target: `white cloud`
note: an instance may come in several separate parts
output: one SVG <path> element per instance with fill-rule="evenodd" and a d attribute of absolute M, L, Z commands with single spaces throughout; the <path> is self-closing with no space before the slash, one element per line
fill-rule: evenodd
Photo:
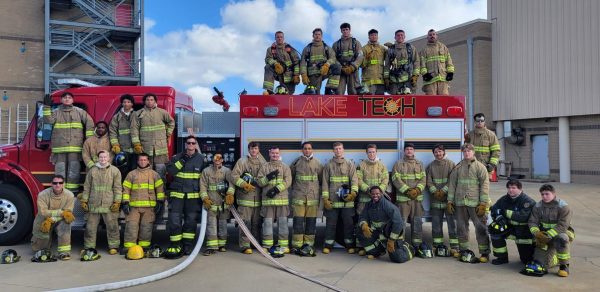
<path fill-rule="evenodd" d="M 329 0 L 327 1 L 332 7 L 337 8 L 358 8 L 356 7 L 364 8 L 383 7 L 388 5 L 393 1 L 385 0 L 372 0 L 368 1 L 360 0 Z"/>
<path fill-rule="evenodd" d="M 327 31 L 327 21 L 329 14 L 325 9 L 312 0 L 290 0 L 285 2 L 278 19 L 278 26 L 285 34 L 287 41 L 299 41 L 305 44 L 312 40 L 312 29 L 319 27 L 325 31 Z"/>
<path fill-rule="evenodd" d="M 230 26 L 239 31 L 254 33 L 261 33 L 274 32 L 273 27 L 274 29 L 277 19 L 277 9 L 274 2 L 270 0 L 257 0 L 255 1 L 246 1 L 235 3 L 231 3 L 225 6 L 221 11 L 221 15 L 225 26 Z"/>
<path fill-rule="evenodd" d="M 212 98 L 215 94 L 211 88 L 202 86 L 193 86 L 188 89 L 186 93 L 193 97 L 194 108 L 198 111 L 205 112 L 210 112 L 215 111 L 219 112 L 222 111 L 222 107 L 219 105 L 213 102 Z M 226 101 L 230 102 L 230 106 L 231 106 L 229 111 L 234 112 L 239 111 L 239 103 L 233 103 L 230 101 L 235 100 L 229 96 L 226 96 Z"/>

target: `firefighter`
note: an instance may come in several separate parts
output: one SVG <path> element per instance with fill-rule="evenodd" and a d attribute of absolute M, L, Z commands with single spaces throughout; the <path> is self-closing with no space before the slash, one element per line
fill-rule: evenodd
<path fill-rule="evenodd" d="M 478 113 L 474 115 L 475 129 L 468 133 L 465 141 L 474 145 L 475 149 L 475 158 L 485 166 L 489 174 L 491 174 L 499 162 L 500 152 L 501 148 L 500 147 L 499 141 L 495 133 L 487 129 L 485 122 L 485 115 L 482 113 Z"/>
<path fill-rule="evenodd" d="M 362 48 L 364 58 L 361 65 L 362 71 L 362 83 L 364 87 L 363 92 L 368 92 L 372 94 L 376 94 L 381 95 L 385 93 L 386 88 L 389 84 L 389 71 L 385 63 L 387 56 L 387 49 L 378 43 L 378 31 L 372 28 L 368 33 L 369 43 Z"/>
<path fill-rule="evenodd" d="M 137 168 L 129 172 L 123 182 L 123 194 L 121 207 L 126 217 L 126 223 L 124 235 L 124 248 L 121 253 L 126 254 L 128 249 L 138 244 L 142 249 L 147 250 L 150 248 L 154 223 L 157 216 L 162 216 L 165 198 L 163 181 L 158 173 L 151 169 L 149 155 L 145 153 L 138 154 Z"/>
<path fill-rule="evenodd" d="M 189 255 L 193 248 L 192 244 L 196 234 L 196 228 L 198 221 L 198 214 L 201 208 L 200 197 L 200 183 L 201 173 L 205 165 L 204 156 L 198 150 L 198 142 L 194 136 L 189 136 L 185 138 L 185 150 L 173 156 L 167 166 L 168 173 L 173 177 L 173 181 L 169 186 L 169 203 L 168 226 L 171 244 L 166 251 L 167 257 L 174 258 L 180 257 L 184 254 Z"/>
<path fill-rule="evenodd" d="M 377 157 L 377 146 L 374 144 L 368 144 L 366 150 L 367 156 L 367 160 L 361 160 L 357 169 L 357 174 L 359 190 L 359 196 L 356 208 L 356 213 L 359 217 L 366 204 L 371 201 L 369 190 L 372 186 L 377 186 L 382 190 L 386 190 L 389 182 L 389 175 L 388 170 L 384 163 Z M 363 256 L 366 254 L 364 249 L 357 236 L 356 244 L 359 249 L 359 255 Z"/>
<path fill-rule="evenodd" d="M 289 44 L 285 42 L 283 31 L 277 31 L 275 34 L 275 41 L 266 51 L 263 88 L 265 90 L 262 94 L 266 95 L 273 94 L 274 81 L 277 80 L 280 86 L 284 86 L 289 94 L 294 94 L 296 85 L 300 83 L 300 57 L 298 51 Z"/>
<path fill-rule="evenodd" d="M 395 44 L 387 43 L 385 44 L 390 46 L 387 52 L 386 67 L 389 71 L 390 78 L 389 83 L 389 88 L 388 92 L 393 95 L 400 94 L 415 94 L 420 70 L 420 60 L 418 52 L 415 49 L 410 43 L 405 43 L 405 33 L 402 29 L 395 32 Z"/>
<path fill-rule="evenodd" d="M 316 220 L 319 207 L 320 189 L 320 185 L 323 167 L 319 159 L 313 156 L 313 147 L 311 142 L 304 142 L 302 145 L 302 155 L 292 162 L 290 166 L 291 173 L 293 180 L 292 193 L 293 225 L 292 246 L 296 254 L 304 245 L 314 247 L 316 228 Z"/>
<path fill-rule="evenodd" d="M 50 249 L 51 247 L 53 230 L 56 234 L 58 239 L 57 253 L 60 260 L 69 260 L 71 248 L 71 224 L 75 219 L 72 211 L 74 207 L 74 194 L 70 191 L 64 188 L 65 178 L 60 175 L 55 175 L 52 179 L 52 187 L 44 190 L 37 195 L 37 208 L 38 212 L 34 220 L 32 231 L 31 247 L 34 253 L 44 249 Z"/>
<path fill-rule="evenodd" d="M 486 227 L 487 215 L 489 211 L 490 202 L 489 195 L 489 184 L 488 175 L 484 165 L 479 162 L 475 159 L 474 148 L 473 144 L 465 143 L 461 148 L 463 156 L 463 160 L 459 162 L 451 173 L 448 182 L 447 211 L 450 215 L 455 214 L 459 243 L 461 251 L 470 251 L 469 236 L 469 218 L 473 223 L 476 230 L 476 238 L 480 254 L 479 261 L 483 263 L 488 262 L 490 252 L 488 231 Z"/>
<path fill-rule="evenodd" d="M 398 248 L 398 241 L 402 239 L 404 227 L 404 222 L 398 208 L 391 202 L 383 197 L 383 191 L 379 186 L 374 185 L 367 191 L 370 193 L 371 199 L 365 206 L 359 217 L 358 227 L 356 232 L 360 242 L 364 245 L 368 259 L 374 259 L 388 252 L 391 260 L 395 262 L 404 262 L 395 259 L 407 256 L 401 254 L 406 251 L 402 247 Z"/>
<path fill-rule="evenodd" d="M 351 27 L 349 23 L 342 23 L 340 26 L 340 30 L 342 35 L 340 39 L 333 44 L 332 48 L 336 55 L 337 63 L 341 68 L 341 73 L 339 81 L 339 85 L 337 91 L 340 94 L 344 94 L 347 89 L 347 94 L 352 95 L 357 95 L 357 88 L 360 88 L 360 83 L 358 77 L 358 71 L 363 59 L 363 55 L 361 43 L 351 35 Z"/>
<path fill-rule="evenodd" d="M 123 152 L 127 153 L 128 160 L 127 170 L 131 170 L 136 168 L 137 159 L 133 158 L 133 148 L 131 140 L 131 122 L 133 114 L 134 98 L 131 94 L 125 94 L 120 97 L 121 109 L 113 116 L 109 125 L 109 135 L 112 153 L 116 154 Z M 123 171 L 121 176 L 125 177 L 126 173 Z"/>
<path fill-rule="evenodd" d="M 269 150 L 269 155 L 270 161 L 262 165 L 259 170 L 257 178 L 259 184 L 262 188 L 262 197 L 260 214 L 263 218 L 262 233 L 262 246 L 267 250 L 274 246 L 273 227 L 275 218 L 278 224 L 278 236 L 277 245 L 284 250 L 284 253 L 290 253 L 288 234 L 289 198 L 288 193 L 288 189 L 292 184 L 291 170 L 286 164 L 281 161 L 280 150 L 277 146 L 272 146 Z"/>
<path fill-rule="evenodd" d="M 208 256 L 214 254 L 217 250 L 221 252 L 226 252 L 227 234 L 227 221 L 229 218 L 229 206 L 233 205 L 234 201 L 234 184 L 229 182 L 231 170 L 223 165 L 223 155 L 218 153 L 213 156 L 213 165 L 204 169 L 200 179 L 200 194 L 204 207 L 208 213 L 207 219 L 206 242 L 206 249 L 203 255 Z"/>
<path fill-rule="evenodd" d="M 143 96 L 144 107 L 134 113 L 133 119 L 131 121 L 131 135 L 134 151 L 137 154 L 144 152 L 150 155 L 151 163 L 164 180 L 166 171 L 165 163 L 168 163 L 168 142 L 173 132 L 175 125 L 173 118 L 165 110 L 158 107 L 156 94 L 148 93 Z"/>
<path fill-rule="evenodd" d="M 66 92 L 61 95 L 61 105 L 54 111 L 51 110 L 51 100 L 48 95 L 44 100 L 44 106 L 43 111 L 44 123 L 52 124 L 53 126 L 51 141 L 51 147 L 52 153 L 51 160 L 55 166 L 55 174 L 66 177 L 65 188 L 75 193 L 79 192 L 80 182 L 80 175 L 82 146 L 84 142 L 85 137 L 93 136 L 93 131 L 94 123 L 90 115 L 82 109 L 73 105 L 74 97 L 71 93 Z"/>
<path fill-rule="evenodd" d="M 404 154 L 402 160 L 398 160 L 394 165 L 392 172 L 392 182 L 397 191 L 396 196 L 396 203 L 405 222 L 410 222 L 411 226 L 411 237 L 412 243 L 416 250 L 421 249 L 422 237 L 422 217 L 424 213 L 422 202 L 424 197 L 423 193 L 426 183 L 426 172 L 422 162 L 415 158 L 415 145 L 407 142 L 404 146 Z M 409 217 L 412 220 L 408 221 Z"/>
<path fill-rule="evenodd" d="M 456 223 L 454 215 L 450 214 L 446 211 L 448 188 L 448 179 L 452 170 L 455 166 L 455 163 L 446 157 L 445 147 L 441 144 L 436 144 L 432 150 L 435 159 L 426 167 L 426 175 L 427 187 L 431 195 L 431 200 L 430 211 L 432 219 L 432 232 L 433 244 L 436 250 L 441 248 L 445 249 L 443 231 L 444 216 L 446 219 L 449 237 L 450 255 L 457 257 L 459 256 L 459 243 L 456 232 Z"/>
<path fill-rule="evenodd" d="M 84 249 L 96 248 L 96 243 L 97 229 L 101 219 L 103 220 L 106 226 L 109 254 L 113 255 L 118 253 L 120 242 L 120 238 L 118 220 L 122 196 L 121 173 L 117 168 L 111 165 L 108 151 L 102 150 L 98 153 L 98 162 L 87 173 L 80 201 L 81 207 L 86 213 L 86 217 L 87 221 L 84 236 Z"/>
<path fill-rule="evenodd" d="M 508 263 L 508 252 L 506 244 L 506 238 L 515 240 L 521 261 L 524 265 L 533 259 L 534 247 L 531 233 L 528 226 L 528 221 L 531 211 L 535 204 L 535 201 L 522 191 L 522 185 L 520 181 L 516 180 L 509 180 L 506 184 L 507 194 L 498 199 L 491 209 L 491 214 L 492 218 L 497 225 L 491 224 L 490 226 L 506 227 L 509 231 L 503 234 L 499 232 L 494 232 L 495 228 L 490 228 L 490 236 L 493 249 L 493 254 L 497 257 L 490 262 L 495 265 L 499 265 Z"/>
<path fill-rule="evenodd" d="M 322 39 L 323 33 L 320 28 L 313 29 L 313 41 L 304 48 L 301 55 L 300 71 L 303 84 L 314 87 L 318 95 L 320 91 L 321 84 L 324 79 L 328 79 L 325 90 L 325 95 L 338 94 L 337 90 L 339 86 L 339 80 L 341 72 L 341 66 L 337 63 L 335 53 Z"/>
<path fill-rule="evenodd" d="M 436 31 L 430 28 L 427 35 L 427 44 L 425 48 L 423 48 L 419 54 L 420 60 L 420 73 L 423 78 L 423 92 L 427 95 L 449 95 L 449 81 L 453 80 L 453 75 L 455 69 L 448 48 L 442 43 L 438 41 L 438 37 Z"/>
<path fill-rule="evenodd" d="M 575 234 L 571 224 L 572 213 L 568 204 L 564 200 L 557 198 L 556 191 L 552 185 L 544 184 L 539 189 L 542 199 L 534 205 L 528 221 L 529 229 L 535 238 L 536 244 L 534 255 L 534 260 L 542 265 L 545 271 L 553 265 L 547 260 L 556 257 L 559 265 L 558 276 L 566 278 L 569 274 L 570 246 L 575 237 Z"/>
<path fill-rule="evenodd" d="M 352 254 L 356 253 L 354 233 L 354 224 L 353 217 L 355 213 L 354 206 L 354 202 L 357 196 L 358 188 L 358 178 L 356 172 L 356 168 L 353 162 L 344 158 L 344 148 L 342 142 L 335 142 L 333 145 L 334 156 L 325 166 L 323 170 L 322 187 L 322 196 L 324 203 L 326 221 L 325 240 L 324 246 L 322 251 L 325 255 L 330 253 L 335 242 L 337 222 L 340 217 L 343 225 L 343 233 L 344 243 L 348 253 Z"/>
<path fill-rule="evenodd" d="M 112 159 L 112 155 L 110 153 L 111 148 L 108 136 L 106 135 L 108 127 L 107 123 L 103 121 L 96 122 L 94 133 L 94 135 L 86 139 L 83 145 L 82 155 L 83 161 L 89 171 L 94 166 L 98 160 L 97 153 L 102 150 L 109 152 L 109 160 Z"/>
<path fill-rule="evenodd" d="M 248 145 L 248 156 L 240 159 L 236 163 L 231 173 L 231 180 L 238 188 L 235 195 L 237 203 L 238 209 L 237 209 L 245 224 L 251 232 L 254 238 L 259 238 L 261 223 L 260 213 L 261 201 L 261 190 L 256 180 L 260 168 L 266 161 L 260 153 L 258 142 L 250 142 Z M 239 229 L 239 244 L 241 249 L 244 254 L 253 254 L 248 237 Z"/>

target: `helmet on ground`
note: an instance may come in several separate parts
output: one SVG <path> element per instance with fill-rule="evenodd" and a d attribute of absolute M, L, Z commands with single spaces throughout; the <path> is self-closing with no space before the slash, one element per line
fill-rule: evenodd
<path fill-rule="evenodd" d="M 417 256 L 421 258 L 433 258 L 433 252 L 431 248 L 427 243 L 423 242 L 417 247 Z"/>
<path fill-rule="evenodd" d="M 402 263 L 406 262 L 410 260 L 414 257 L 414 250 L 412 246 L 410 244 L 403 240 L 397 240 L 395 244 L 395 248 L 396 247 L 394 252 L 389 254 L 390 260 L 393 262 L 398 263 Z"/>
<path fill-rule="evenodd" d="M 1 264 L 9 264 L 18 262 L 20 259 L 20 255 L 19 257 L 16 251 L 12 249 L 9 249 L 2 252 Z"/>
<path fill-rule="evenodd" d="M 279 258 L 284 256 L 284 249 L 277 245 L 276 245 L 269 247 L 268 251 L 273 258 Z"/>
<path fill-rule="evenodd" d="M 288 90 L 285 86 L 281 85 L 280 85 L 276 87 L 275 94 L 281 95 L 285 95 L 289 94 Z"/>
<path fill-rule="evenodd" d="M 338 189 L 336 193 L 340 199 L 345 199 L 351 191 L 350 188 L 351 187 L 347 184 L 342 184 Z"/>
<path fill-rule="evenodd" d="M 474 252 L 468 249 L 466 250 L 464 250 L 460 251 L 459 260 L 459 261 L 469 263 L 478 263 L 479 261 Z"/>
<path fill-rule="evenodd" d="M 113 165 L 117 167 L 122 167 L 127 165 L 128 163 L 128 156 L 126 152 L 120 151 L 122 152 L 117 153 L 113 159 Z"/>
<path fill-rule="evenodd" d="M 548 272 L 547 271 L 546 269 L 539 261 L 534 260 L 529 262 L 525 265 L 525 267 L 519 272 L 524 275 L 531 276 L 541 277 Z"/>
<path fill-rule="evenodd" d="M 222 181 L 218 183 L 217 183 L 216 187 L 216 191 L 221 195 L 225 195 L 229 187 L 229 185 L 228 181 L 224 180 L 226 181 Z"/>
<path fill-rule="evenodd" d="M 36 252 L 31 260 L 33 262 L 38 262 L 42 263 L 49 262 L 54 262 L 58 260 L 54 257 L 49 249 L 43 249 Z"/>
<path fill-rule="evenodd" d="M 147 255 L 145 255 L 149 258 L 158 258 L 162 257 L 163 253 L 163 249 L 157 244 L 153 244 L 147 252 Z"/>
<path fill-rule="evenodd" d="M 440 244 L 435 247 L 435 255 L 439 257 L 447 257 L 451 256 L 451 255 L 448 248 L 443 244 Z"/>
<path fill-rule="evenodd" d="M 503 217 L 499 216 L 499 218 L 497 218 L 493 221 L 492 221 L 488 227 L 488 230 L 491 236 L 503 236 L 509 234 L 511 230 L 510 226 Z"/>
<path fill-rule="evenodd" d="M 316 255 L 314 247 L 308 244 L 303 244 L 301 248 L 299 249 L 297 249 L 297 254 L 300 256 L 305 256 L 312 257 L 316 256 Z"/>
<path fill-rule="evenodd" d="M 176 244 L 173 244 L 167 248 L 163 253 L 164 258 L 169 259 L 177 259 L 183 256 L 184 252 L 181 246 Z"/>
<path fill-rule="evenodd" d="M 305 95 L 316 95 L 317 93 L 316 87 L 312 85 L 307 85 L 303 93 Z"/>
<path fill-rule="evenodd" d="M 128 249 L 126 256 L 127 259 L 132 260 L 138 260 L 144 258 L 144 251 L 142 247 L 138 245 L 134 245 Z"/>
<path fill-rule="evenodd" d="M 100 259 L 101 257 L 95 248 L 88 248 L 84 250 L 81 255 L 81 261 L 94 261 Z"/>

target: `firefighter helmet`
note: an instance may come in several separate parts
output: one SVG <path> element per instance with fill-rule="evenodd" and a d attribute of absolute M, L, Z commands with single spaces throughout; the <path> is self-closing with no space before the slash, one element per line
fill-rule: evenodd
<path fill-rule="evenodd" d="M 42 263 L 49 262 L 53 262 L 57 261 L 56 257 L 54 257 L 49 249 L 41 249 L 43 250 L 39 250 L 36 252 L 31 260 L 33 262 L 38 262 Z"/>
<path fill-rule="evenodd" d="M 534 260 L 529 262 L 525 265 L 525 267 L 519 272 L 524 275 L 531 276 L 541 277 L 548 272 L 547 271 L 546 269 L 539 261 Z"/>
<path fill-rule="evenodd" d="M 247 183 L 254 185 L 256 185 L 256 181 L 254 177 L 249 173 L 248 172 L 244 172 L 241 177 L 241 179 L 245 181 Z"/>
<path fill-rule="evenodd" d="M 504 236 L 511 232 L 511 227 L 506 221 L 503 216 L 499 216 L 493 221 L 492 221 L 488 227 L 488 230 L 491 236 Z"/>
<path fill-rule="evenodd" d="M 284 256 L 284 249 L 277 245 L 276 245 L 269 247 L 268 251 L 273 258 L 279 258 Z"/>
<path fill-rule="evenodd" d="M 459 261 L 469 263 L 479 263 L 479 259 L 476 257 L 474 252 L 468 249 L 467 250 L 463 250 L 460 252 Z"/>
<path fill-rule="evenodd" d="M 403 240 L 397 240 L 395 244 L 395 251 L 389 254 L 389 257 L 392 262 L 398 263 L 402 263 L 406 262 L 410 260 L 414 257 L 414 250 L 412 246 L 410 244 Z"/>
<path fill-rule="evenodd" d="M 297 254 L 300 256 L 305 256 L 312 257 L 316 256 L 316 255 L 314 247 L 308 244 L 303 244 L 301 248 L 296 250 L 296 254 Z"/>
<path fill-rule="evenodd" d="M 81 261 L 94 261 L 100 259 L 101 257 L 95 248 L 88 248 L 84 250 L 81 255 Z"/>
<path fill-rule="evenodd" d="M 420 258 L 433 258 L 433 252 L 431 248 L 427 243 L 423 242 L 417 247 L 416 246 L 417 254 Z"/>
<path fill-rule="evenodd" d="M 307 85 L 303 93 L 305 95 L 316 95 L 317 93 L 316 87 L 312 85 Z"/>
<path fill-rule="evenodd" d="M 19 257 L 16 251 L 12 249 L 8 249 L 8 250 L 3 251 L 1 260 L 1 264 L 9 264 L 18 262 L 20 259 L 20 255 Z"/>
<path fill-rule="evenodd" d="M 157 244 L 153 244 L 147 252 L 146 255 L 146 257 L 151 258 L 158 258 L 162 257 L 163 253 L 163 249 Z"/>
<path fill-rule="evenodd" d="M 345 199 L 350 193 L 351 192 L 350 187 L 348 184 L 342 184 L 338 189 L 336 193 L 340 199 L 345 200 Z"/>
<path fill-rule="evenodd" d="M 435 248 L 435 255 L 439 257 L 450 257 L 451 255 L 448 248 L 443 244 L 438 244 Z"/>
<path fill-rule="evenodd" d="M 281 85 L 277 86 L 275 90 L 275 94 L 281 95 L 285 95 L 289 94 L 288 90 L 285 86 Z"/>
<path fill-rule="evenodd" d="M 138 245 L 134 245 L 134 246 L 128 248 L 127 254 L 126 255 L 126 259 L 133 260 L 138 260 L 144 258 L 144 251 L 142 247 Z"/>
<path fill-rule="evenodd" d="M 113 159 L 113 165 L 117 167 L 123 167 L 127 165 L 128 163 L 128 156 L 126 152 L 120 151 L 122 152 L 117 153 Z"/>
<path fill-rule="evenodd" d="M 173 245 L 169 246 L 163 254 L 164 258 L 169 259 L 177 259 L 183 256 L 184 254 L 184 252 L 181 246 L 177 244 L 171 244 Z"/>
<path fill-rule="evenodd" d="M 224 180 L 226 181 L 222 181 L 218 183 L 217 182 L 216 188 L 217 192 L 221 195 L 224 196 L 226 193 L 229 187 L 229 185 L 228 181 Z"/>

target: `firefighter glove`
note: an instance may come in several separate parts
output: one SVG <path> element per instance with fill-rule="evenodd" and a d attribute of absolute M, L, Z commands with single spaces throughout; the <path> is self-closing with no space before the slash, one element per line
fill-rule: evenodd
<path fill-rule="evenodd" d="M 266 193 L 267 197 L 272 198 L 276 196 L 276 195 L 280 193 L 280 192 L 279 188 L 275 187 L 272 188 Z"/>
<path fill-rule="evenodd" d="M 284 69 L 282 65 L 278 62 L 274 64 L 274 69 L 276 74 L 279 75 L 283 74 L 284 73 Z"/>
<path fill-rule="evenodd" d="M 417 85 L 418 75 L 412 75 L 410 81 L 412 87 L 416 87 Z"/>
<path fill-rule="evenodd" d="M 536 244 L 538 246 L 542 246 L 546 245 L 550 242 L 551 238 L 545 231 L 539 231 L 537 232 L 536 232 L 534 236 L 535 236 Z"/>
<path fill-rule="evenodd" d="M 342 72 L 346 75 L 351 75 L 355 70 L 354 66 L 350 65 L 346 65 L 348 66 L 343 66 L 342 68 Z"/>
<path fill-rule="evenodd" d="M 80 205 L 83 210 L 87 212 L 89 211 L 89 209 L 87 201 L 80 201 Z"/>
<path fill-rule="evenodd" d="M 344 201 L 349 202 L 350 202 L 354 201 L 357 195 L 356 192 L 352 191 L 350 193 L 345 196 Z"/>
<path fill-rule="evenodd" d="M 247 182 L 242 182 L 241 184 L 241 188 L 246 192 L 250 192 L 255 190 L 255 186 L 254 186 L 251 184 Z"/>
<path fill-rule="evenodd" d="M 300 76 L 298 75 L 294 75 L 293 78 L 293 82 L 296 86 L 297 85 L 300 83 Z"/>
<path fill-rule="evenodd" d="M 232 193 L 228 193 L 225 197 L 225 201 L 226 205 L 233 205 L 234 201 L 234 195 Z"/>
<path fill-rule="evenodd" d="M 488 208 L 488 204 L 484 202 L 481 202 L 476 208 L 476 215 L 480 217 L 485 215 L 486 212 Z"/>
<path fill-rule="evenodd" d="M 406 194 L 410 199 L 415 200 L 421 193 L 421 192 L 419 188 L 411 188 L 406 191 Z"/>
<path fill-rule="evenodd" d="M 329 67 L 330 67 L 329 63 L 324 63 L 326 64 L 323 64 L 320 71 L 322 77 L 323 76 L 327 76 L 329 72 Z"/>
<path fill-rule="evenodd" d="M 389 48 L 393 47 L 395 45 L 391 42 L 387 42 L 383 45 Z"/>
<path fill-rule="evenodd" d="M 424 81 L 428 82 L 433 79 L 433 77 L 431 73 L 427 73 L 423 75 L 423 79 Z"/>
<path fill-rule="evenodd" d="M 181 155 L 180 162 L 183 164 L 181 165 L 185 165 L 190 158 L 189 156 L 188 158 L 188 156 L 184 154 L 185 155 Z"/>
<path fill-rule="evenodd" d="M 120 152 L 121 152 L 121 148 L 119 144 L 114 144 L 112 147 L 112 152 L 116 154 Z"/>
<path fill-rule="evenodd" d="M 119 212 L 120 208 L 120 202 L 113 202 L 111 206 L 110 207 L 110 211 L 113 212 Z"/>
<path fill-rule="evenodd" d="M 130 211 L 130 207 L 129 202 L 122 202 L 121 208 L 123 211 L 125 215 L 129 215 Z"/>
<path fill-rule="evenodd" d="M 159 217 L 162 216 L 163 211 L 164 207 L 164 201 L 160 200 L 161 201 L 156 201 L 156 206 L 155 204 L 154 211 L 155 215 Z"/>
<path fill-rule="evenodd" d="M 75 219 L 74 215 L 73 215 L 72 211 L 68 210 L 64 210 L 61 215 L 64 219 L 67 224 L 68 224 L 72 223 Z"/>
<path fill-rule="evenodd" d="M 328 198 L 324 200 L 324 208 L 328 210 L 334 209 L 333 208 L 333 202 Z"/>
<path fill-rule="evenodd" d="M 302 82 L 304 85 L 308 85 L 310 82 L 308 75 L 305 73 L 304 72 L 301 76 Z"/>
<path fill-rule="evenodd" d="M 453 72 L 448 72 L 446 75 L 446 81 L 450 81 L 453 80 Z"/>
<path fill-rule="evenodd" d="M 51 106 L 52 104 L 52 99 L 50 95 L 51 94 L 45 94 L 44 98 L 43 99 L 43 104 L 47 106 Z"/>
<path fill-rule="evenodd" d="M 40 231 L 43 233 L 49 233 L 49 232 L 54 221 L 52 218 L 53 217 L 47 217 L 42 223 L 40 227 Z"/>
<path fill-rule="evenodd" d="M 387 242 L 387 250 L 389 254 L 390 252 L 390 254 L 395 252 L 395 240 L 391 239 L 388 239 Z"/>
<path fill-rule="evenodd" d="M 447 202 L 446 210 L 448 214 L 453 215 L 455 211 L 455 207 L 453 202 Z"/>
<path fill-rule="evenodd" d="M 279 170 L 277 169 L 276 169 L 272 171 L 266 175 L 267 180 L 270 181 L 277 178 L 278 174 L 279 174 Z"/>
<path fill-rule="evenodd" d="M 207 210 L 210 210 L 213 204 L 213 201 L 207 196 L 205 196 L 202 200 L 204 208 Z"/>
<path fill-rule="evenodd" d="M 447 196 L 445 192 L 443 190 L 439 189 L 433 193 L 434 198 L 439 201 L 445 201 L 447 200 Z"/>
<path fill-rule="evenodd" d="M 486 166 L 486 168 L 488 172 L 492 172 L 494 170 L 495 166 L 493 164 L 489 163 L 487 163 Z"/>
<path fill-rule="evenodd" d="M 368 239 L 372 237 L 372 232 L 368 224 L 366 222 L 361 225 L 361 227 L 363 236 Z"/>
<path fill-rule="evenodd" d="M 140 154 L 143 153 L 143 148 L 141 144 L 142 143 L 134 143 L 134 151 L 136 154 Z"/>

